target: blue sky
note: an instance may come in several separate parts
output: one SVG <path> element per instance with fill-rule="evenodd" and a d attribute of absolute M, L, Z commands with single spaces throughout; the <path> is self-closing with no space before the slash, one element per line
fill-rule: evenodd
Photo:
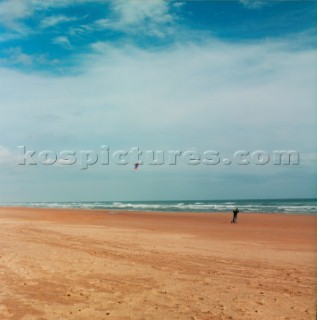
<path fill-rule="evenodd" d="M 244 1 L 80 0 L 15 0 L 2 0 L 0 7 L 0 201 L 154 200 L 268 198 L 316 197 L 316 102 L 317 66 L 316 33 L 317 3 L 313 1 Z M 97 163 L 82 171 L 79 165 L 19 165 L 19 148 L 22 144 L 38 153 L 48 149 L 58 154 L 64 150 L 92 150 L 99 153 L 101 145 L 109 146 L 110 152 L 138 147 L 143 150 L 174 150 L 203 152 L 207 150 L 218 150 L 222 161 L 217 165 L 186 165 L 181 159 L 177 165 L 142 165 L 136 173 L 132 168 L 133 164 L 121 166 L 111 163 L 107 166 Z M 300 164 L 295 166 L 259 165 L 223 165 L 223 157 L 232 159 L 236 150 L 256 151 L 293 150 L 300 152 Z"/>

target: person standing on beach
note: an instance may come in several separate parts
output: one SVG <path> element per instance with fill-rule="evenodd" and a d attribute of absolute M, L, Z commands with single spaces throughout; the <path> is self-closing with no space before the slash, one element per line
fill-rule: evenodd
<path fill-rule="evenodd" d="M 237 218 L 239 211 L 239 209 L 237 208 L 233 210 L 233 221 L 232 219 L 231 223 L 237 223 Z"/>

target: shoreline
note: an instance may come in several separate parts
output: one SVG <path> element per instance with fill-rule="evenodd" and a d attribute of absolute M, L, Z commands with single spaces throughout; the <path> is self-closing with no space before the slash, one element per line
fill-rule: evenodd
<path fill-rule="evenodd" d="M 219 320 L 314 319 L 316 311 L 317 216 L 308 215 L 262 214 L 239 213 L 237 225 L 230 224 L 231 213 L 149 212 L 140 211 L 34 208 L 0 207 L 0 281 L 2 285 L 0 296 L 0 319 L 71 319 L 81 320 L 92 318 L 97 320 L 112 319 L 212 319 Z"/>
<path fill-rule="evenodd" d="M 19 206 L 21 205 L 15 206 L 14 205 L 10 206 L 6 205 L 2 206 L 0 204 L 0 210 L 15 210 L 13 209 L 22 210 L 49 210 L 56 211 L 54 210 L 71 211 L 79 211 L 105 213 L 105 214 L 114 212 L 125 213 L 143 213 L 150 214 L 154 213 L 161 214 L 204 214 L 208 215 L 227 214 L 232 215 L 232 211 L 187 211 L 177 210 L 173 211 L 155 210 L 126 209 L 114 208 L 95 208 L 73 207 L 47 207 Z M 288 212 L 267 212 L 269 211 L 263 212 L 251 211 L 249 212 L 239 211 L 239 215 L 278 215 L 283 216 L 287 215 L 294 216 L 317 216 L 317 212 Z"/>
<path fill-rule="evenodd" d="M 0 206 L 7 207 L 11 206 L 16 207 L 47 208 L 78 209 L 111 210 L 119 210 L 155 212 L 200 212 L 204 213 L 227 212 L 231 212 L 234 208 L 238 207 L 240 212 L 249 213 L 261 213 L 284 214 L 294 214 L 299 213 L 311 215 L 317 215 L 317 199 L 279 199 L 225 200 L 182 200 L 160 201 L 82 201 L 76 202 L 69 201 L 63 202 L 15 202 L 17 203 L 4 202 L 0 203 Z"/>

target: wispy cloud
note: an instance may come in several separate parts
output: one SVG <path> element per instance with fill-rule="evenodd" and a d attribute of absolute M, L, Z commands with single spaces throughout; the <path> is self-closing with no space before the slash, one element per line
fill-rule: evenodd
<path fill-rule="evenodd" d="M 29 17 L 33 15 L 33 9 L 28 1 L 15 0 L 17 1 L 2 1 L 0 4 L 0 24 L 9 30 L 16 32 L 16 33 L 25 34 L 30 32 L 30 28 L 23 24 L 22 20 Z"/>
<path fill-rule="evenodd" d="M 167 1 L 163 0 L 139 1 L 135 0 L 130 1 L 120 0 L 58 0 L 54 1 L 20 0 L 5 0 L 0 3 L 0 25 L 7 30 L 7 34 L 1 36 L 0 41 L 4 41 L 12 39 L 12 37 L 25 36 L 39 33 L 45 29 L 52 28 L 64 24 L 69 24 L 76 21 L 82 19 L 82 17 L 69 16 L 65 14 L 52 14 L 50 10 L 65 8 L 69 6 L 96 3 L 104 7 L 104 16 L 95 21 L 84 23 L 78 26 L 74 25 L 69 25 L 67 32 L 70 35 L 87 34 L 97 30 L 107 29 L 132 34 L 144 34 L 162 38 L 172 32 L 172 25 L 176 17 L 170 13 L 171 4 Z M 32 20 L 32 27 L 28 24 Z M 33 26 L 37 24 L 38 28 Z"/>
<path fill-rule="evenodd" d="M 170 33 L 170 28 L 176 17 L 170 13 L 169 2 L 163 0 L 139 1 L 111 0 L 111 12 L 110 17 L 96 21 L 95 25 L 102 28 L 118 30 L 127 33 L 139 33 L 151 35 L 159 37 L 164 37 L 167 32 Z"/>
<path fill-rule="evenodd" d="M 177 8 L 183 7 L 185 4 L 185 2 L 183 1 L 178 1 L 180 2 L 175 1 L 172 5 Z"/>
<path fill-rule="evenodd" d="M 239 2 L 247 8 L 250 9 L 258 9 L 268 5 L 272 4 L 271 1 L 259 0 L 239 0 Z M 277 1 L 284 1 L 282 0 L 274 0 Z"/>
<path fill-rule="evenodd" d="M 156 0 L 144 2 L 136 1 L 131 1 L 117 0 L 112 2 L 112 7 L 114 14 L 118 17 L 117 21 L 118 25 L 123 28 L 143 23 L 148 19 L 154 23 L 158 24 L 172 22 L 173 18 L 169 11 L 168 2 L 161 0 Z"/>
<path fill-rule="evenodd" d="M 90 34 L 99 29 L 100 29 L 100 25 L 99 27 L 97 22 L 93 24 L 82 24 L 70 27 L 68 30 L 68 34 L 71 36 L 77 36 L 86 35 Z"/>
<path fill-rule="evenodd" d="M 40 25 L 42 29 L 43 28 L 46 28 L 53 27 L 57 25 L 61 24 L 78 20 L 80 18 L 74 17 L 68 17 L 64 15 L 57 15 L 53 16 L 50 16 L 46 17 L 42 20 Z"/>
<path fill-rule="evenodd" d="M 14 33 L 25 35 L 36 31 L 28 27 L 25 20 L 35 16 L 35 14 L 39 12 L 43 13 L 50 9 L 55 8 L 53 9 L 64 8 L 73 5 L 96 2 L 101 3 L 106 2 L 102 0 L 48 0 L 44 1 L 32 0 L 3 0 L 0 4 L 0 26 L 2 26 Z M 47 27 L 55 25 L 58 23 L 69 21 L 74 18 L 61 15 L 59 16 L 54 16 L 48 17 L 43 19 L 41 26 L 43 27 Z"/>
<path fill-rule="evenodd" d="M 19 47 L 12 47 L 2 51 L 3 54 L 5 54 L 6 58 L 4 58 L 0 59 L 1 63 L 5 65 L 15 65 L 20 66 L 31 67 L 37 65 L 55 65 L 59 62 L 58 61 L 57 59 L 48 59 L 48 57 L 44 54 L 30 54 L 23 52 L 23 50 Z"/>
<path fill-rule="evenodd" d="M 60 36 L 55 38 L 52 40 L 52 43 L 60 45 L 66 48 L 70 48 L 72 47 L 71 43 L 68 38 L 69 37 L 64 36 Z"/>

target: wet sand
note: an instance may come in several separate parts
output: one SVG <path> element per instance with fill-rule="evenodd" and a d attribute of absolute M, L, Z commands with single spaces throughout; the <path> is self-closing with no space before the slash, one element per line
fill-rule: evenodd
<path fill-rule="evenodd" d="M 231 319 L 236 320 L 267 319 L 316 319 L 316 280 L 317 216 L 264 214 L 239 214 L 239 221 L 237 225 L 230 224 L 231 214 L 225 213 L 210 214 L 196 213 L 154 213 L 118 211 L 11 208 L 0 208 L 0 319 L 36 320 L 41 319 L 183 319 Z"/>

